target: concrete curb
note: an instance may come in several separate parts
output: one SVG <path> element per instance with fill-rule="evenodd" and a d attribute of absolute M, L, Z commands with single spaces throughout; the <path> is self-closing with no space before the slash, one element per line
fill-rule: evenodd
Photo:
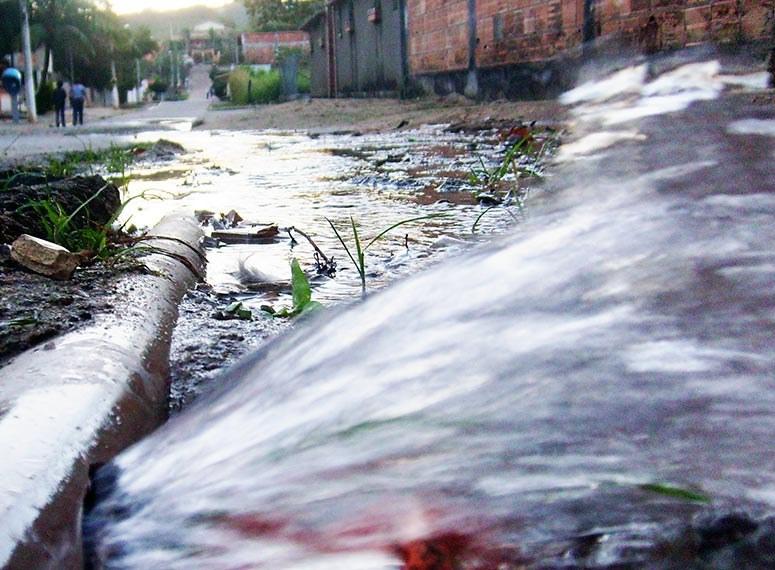
<path fill-rule="evenodd" d="M 150 274 L 130 277 L 119 282 L 115 313 L 98 319 L 94 325 L 63 336 L 17 357 L 0 372 L 0 569 L 83 569 L 81 545 L 81 518 L 90 465 L 106 462 L 165 420 L 171 334 L 177 318 L 178 305 L 186 291 L 204 274 L 204 257 L 200 249 L 201 230 L 191 217 L 169 216 L 150 232 L 157 238 L 143 243 L 154 249 L 144 260 Z"/>

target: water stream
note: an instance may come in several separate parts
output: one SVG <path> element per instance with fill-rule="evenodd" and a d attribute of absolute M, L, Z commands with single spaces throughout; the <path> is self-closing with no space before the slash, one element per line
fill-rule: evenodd
<path fill-rule="evenodd" d="M 187 569 L 292 568 L 296 569 L 753 568 L 775 568 L 775 525 L 764 519 L 775 503 L 775 397 L 772 386 L 775 363 L 775 193 L 775 114 L 751 95 L 723 92 L 728 82 L 718 64 L 667 59 L 586 84 L 565 97 L 577 110 L 573 142 L 564 147 L 547 190 L 534 198 L 520 229 L 398 282 L 349 310 L 332 310 L 241 361 L 222 378 L 219 387 L 102 470 L 96 480 L 97 504 L 87 518 L 86 533 L 96 567 Z M 219 167 L 235 173 L 211 188 L 226 210 L 236 201 L 243 216 L 293 225 L 324 235 L 319 216 L 374 218 L 374 227 L 418 212 L 398 180 L 362 193 L 345 180 L 328 196 L 325 190 L 354 157 L 318 151 L 322 142 L 263 135 L 211 134 L 219 140 Z M 470 224 L 476 209 L 445 205 L 455 216 L 425 225 L 414 233 L 420 258 L 441 234 Z M 348 298 L 358 286 L 352 275 L 347 286 L 322 284 L 314 293 L 324 299 Z M 210 182 L 203 173 L 184 204 L 206 207 Z M 277 246 L 278 271 L 290 256 L 287 244 Z M 511 223 L 497 215 L 487 221 L 489 232 Z M 250 155 L 234 153 L 248 137 L 253 141 Z M 244 201 L 258 186 L 266 196 L 252 204 Z M 718 514 L 738 511 L 746 517 L 719 519 Z M 335 247 L 331 238 L 320 237 L 323 249 Z M 396 243 L 382 265 L 403 249 Z"/>
<path fill-rule="evenodd" d="M 139 226 L 151 225 L 166 213 L 177 211 L 212 211 L 217 214 L 235 210 L 247 221 L 277 225 L 281 228 L 295 227 L 310 235 L 323 251 L 338 258 L 338 278 L 316 284 L 315 297 L 325 303 L 357 300 L 360 286 L 357 274 L 325 219 L 330 219 L 343 231 L 348 230 L 351 216 L 356 222 L 362 239 L 367 240 L 392 224 L 408 218 L 443 213 L 444 217 L 405 226 L 379 243 L 370 259 L 369 289 L 380 289 L 389 281 L 423 267 L 422 259 L 429 257 L 433 251 L 495 233 L 513 225 L 520 213 L 517 208 L 496 208 L 481 220 L 473 234 L 472 227 L 482 210 L 473 198 L 476 190 L 466 181 L 470 168 L 478 165 L 479 156 L 493 166 L 503 156 L 505 145 L 494 130 L 486 136 L 444 132 L 444 125 L 393 134 L 308 136 L 301 134 L 277 132 L 190 132 L 165 135 L 194 151 L 165 176 L 152 169 L 146 174 L 135 171 L 131 189 L 133 194 L 159 195 L 168 199 L 131 202 L 126 214 Z M 312 267 L 314 250 L 296 233 L 300 246 L 291 250 L 289 235 L 283 231 L 274 243 L 210 249 L 208 282 L 221 292 L 238 290 L 253 270 L 288 281 L 290 257 L 297 257 L 305 268 Z M 257 309 L 262 299 L 253 296 L 245 301 Z M 410 240 L 408 248 L 404 238 L 408 233 Z"/>
<path fill-rule="evenodd" d="M 470 169 L 497 169 L 513 140 L 505 128 L 473 132 L 452 132 L 443 125 L 432 125 L 406 132 L 313 136 L 295 132 L 207 131 L 165 133 L 164 137 L 183 145 L 189 151 L 163 168 L 157 162 L 143 163 L 131 172 L 130 195 L 147 197 L 130 201 L 124 217 L 140 227 L 154 225 L 165 213 L 211 211 L 217 219 L 233 209 L 247 222 L 278 225 L 281 234 L 268 243 L 247 243 L 208 248 L 207 284 L 213 290 L 192 292 L 181 307 L 182 319 L 174 334 L 172 360 L 172 410 L 176 410 L 202 390 L 227 363 L 290 325 L 285 321 L 269 317 L 262 307 L 291 307 L 290 260 L 296 257 L 311 280 L 313 299 L 327 306 L 356 303 L 362 297 L 359 274 L 327 221 L 331 219 L 356 254 L 350 219 L 356 223 L 363 245 L 396 222 L 429 215 L 441 216 L 401 226 L 376 242 L 366 253 L 367 291 L 375 292 L 396 281 L 516 225 L 524 213 L 516 204 L 491 208 L 477 203 L 476 196 L 483 188 L 469 181 Z M 295 228 L 309 235 L 326 256 L 335 258 L 336 276 L 316 275 L 313 246 L 299 233 L 286 228 Z M 214 322 L 212 314 L 237 301 L 254 314 L 251 322 Z M 547 125 L 534 127 L 536 151 L 546 143 L 547 156 L 559 140 L 559 133 Z M 542 179 L 527 176 L 520 183 L 523 192 L 539 192 Z M 504 182 L 516 187 L 511 173 Z M 140 136 L 151 138 L 159 134 L 149 133 Z"/>

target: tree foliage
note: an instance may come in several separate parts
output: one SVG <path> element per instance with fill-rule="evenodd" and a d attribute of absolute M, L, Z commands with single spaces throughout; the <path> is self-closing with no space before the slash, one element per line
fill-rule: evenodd
<path fill-rule="evenodd" d="M 253 26 L 258 31 L 270 31 L 293 30 L 299 29 L 306 20 L 325 6 L 325 0 L 242 0 L 249 15 Z"/>
<path fill-rule="evenodd" d="M 31 33 L 34 43 L 45 47 L 45 55 L 42 70 L 41 83 L 46 83 L 49 66 L 53 54 L 57 52 L 61 53 L 65 50 L 87 49 L 92 50 L 87 34 L 89 14 L 94 10 L 94 6 L 85 0 L 34 0 L 31 4 Z"/>
<path fill-rule="evenodd" d="M 19 50 L 19 42 L 21 15 L 19 3 L 17 0 L 5 0 L 0 3 L 0 57 L 13 53 Z"/>
<path fill-rule="evenodd" d="M 40 85 L 46 85 L 50 61 L 55 72 L 70 81 L 80 80 L 87 85 L 101 89 L 110 88 L 112 80 L 111 64 L 115 64 L 118 85 L 127 88 L 135 84 L 135 61 L 158 48 L 148 29 L 143 27 L 129 28 L 105 5 L 96 5 L 93 0 L 32 0 L 31 5 L 31 35 L 35 46 L 45 46 L 45 56 Z"/>

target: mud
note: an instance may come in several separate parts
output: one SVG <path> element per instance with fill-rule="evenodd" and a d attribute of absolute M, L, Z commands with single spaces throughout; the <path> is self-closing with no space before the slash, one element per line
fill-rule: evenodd
<path fill-rule="evenodd" d="M 24 270 L 8 257 L 9 246 L 21 233 L 47 239 L 41 217 L 28 205 L 33 201 L 47 200 L 59 204 L 63 212 L 74 215 L 74 220 L 83 225 L 90 224 L 96 228 L 108 223 L 121 204 L 118 188 L 98 175 L 78 176 L 67 178 L 52 176 L 37 166 L 24 169 L 8 169 L 0 172 L 0 243 L 4 246 L 0 257 L 0 367 L 6 364 L 17 354 L 42 344 L 48 340 L 92 322 L 97 316 L 113 310 L 115 283 L 127 272 L 141 271 L 140 264 L 116 264 L 94 263 L 90 266 L 78 268 L 71 281 L 58 281 Z M 80 205 L 88 200 L 88 206 L 79 210 Z"/>
<path fill-rule="evenodd" d="M 0 243 L 10 244 L 23 233 L 46 239 L 46 234 L 40 217 L 29 203 L 46 200 L 59 205 L 64 213 L 74 215 L 73 221 L 80 227 L 87 224 L 97 227 L 108 223 L 112 215 L 120 207 L 120 197 L 117 187 L 98 175 L 80 176 L 69 178 L 53 177 L 40 170 L 10 170 L 0 173 Z M 88 207 L 80 208 L 89 199 Z"/>
<path fill-rule="evenodd" d="M 446 124 L 456 132 L 473 132 L 506 126 L 511 127 L 516 123 L 537 121 L 541 124 L 559 124 L 568 119 L 567 109 L 555 101 L 508 101 L 476 102 L 460 96 L 404 100 L 386 99 L 310 99 L 275 105 L 262 105 L 249 108 L 230 108 L 226 106 L 214 106 L 206 116 L 204 122 L 197 130 L 220 129 L 234 130 L 253 129 L 305 130 L 311 134 L 342 134 L 401 131 L 416 129 L 425 124 Z"/>
<path fill-rule="evenodd" d="M 129 272 L 139 271 L 138 266 L 109 267 L 102 265 L 77 269 L 71 281 L 58 281 L 22 270 L 9 259 L 4 258 L 0 263 L 0 367 L 4 366 L 15 356 L 28 349 L 38 346 L 55 337 L 94 322 L 96 318 L 113 310 L 115 299 L 114 289 L 116 281 Z"/>

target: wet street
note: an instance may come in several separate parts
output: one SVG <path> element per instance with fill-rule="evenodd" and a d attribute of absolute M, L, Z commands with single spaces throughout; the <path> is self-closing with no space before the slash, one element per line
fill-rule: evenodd
<path fill-rule="evenodd" d="M 309 130 L 214 130 L 231 111 L 210 109 L 215 100 L 207 98 L 209 67 L 197 66 L 191 70 L 189 97 L 181 101 L 164 101 L 133 110 L 87 107 L 84 127 L 58 129 L 48 124 L 46 115 L 36 124 L 0 124 L 0 147 L 6 160 L 22 160 L 41 152 L 77 151 L 166 139 L 182 146 L 184 151 L 167 160 L 137 161 L 127 173 L 131 178 L 123 199 L 130 199 L 121 220 L 142 230 L 152 227 L 167 214 L 209 213 L 217 219 L 232 211 L 248 222 L 276 226 L 279 234 L 267 243 L 209 243 L 207 281 L 184 301 L 172 348 L 173 408 L 198 391 L 238 357 L 289 326 L 289 320 L 273 318 L 264 310 L 291 306 L 290 261 L 296 258 L 311 281 L 312 299 L 328 307 L 357 302 L 361 297 L 361 278 L 354 263 L 331 227 L 332 222 L 354 254 L 353 222 L 364 245 L 392 225 L 413 218 L 435 216 L 398 227 L 375 242 L 365 254 L 365 284 L 369 294 L 511 227 L 525 215 L 515 195 L 503 206 L 477 201 L 476 195 L 486 189 L 483 181 L 471 182 L 471 173 L 499 169 L 509 144 L 507 128 L 448 129 L 449 123 L 424 124 L 421 114 L 411 128 L 362 134 L 356 130 L 321 129 Z M 219 320 L 212 317 L 237 302 L 253 315 L 249 320 Z M 316 251 L 305 235 L 336 265 L 336 272 L 326 276 L 316 271 Z M 540 179 L 528 176 L 518 187 L 509 171 L 501 183 L 525 193 L 540 186 Z M 539 147 L 552 133 L 539 127 Z M 521 123 L 514 119 L 506 127 Z"/>
<path fill-rule="evenodd" d="M 210 243 L 208 254 L 207 291 L 192 292 L 181 308 L 182 317 L 173 341 L 173 377 L 187 385 L 201 382 L 200 373 L 212 379 L 222 367 L 289 323 L 270 317 L 263 307 L 278 309 L 292 305 L 290 261 L 296 258 L 311 280 L 312 298 L 326 306 L 355 303 L 361 299 L 361 281 L 356 267 L 331 227 L 331 222 L 354 253 L 353 222 L 364 245 L 394 224 L 414 218 L 433 217 L 399 226 L 375 242 L 365 254 L 367 293 L 371 293 L 514 226 L 525 213 L 516 202 L 490 209 L 475 200 L 480 189 L 468 179 L 471 170 L 484 164 L 495 169 L 507 148 L 496 131 L 471 134 L 446 132 L 444 124 L 405 132 L 386 134 L 310 136 L 294 132 L 207 131 L 171 132 L 164 137 L 181 144 L 189 151 L 167 165 L 153 164 L 133 170 L 130 195 L 144 197 L 128 204 L 125 218 L 140 227 L 151 226 L 164 215 L 175 212 L 210 214 L 217 220 L 234 210 L 246 222 L 277 227 L 279 234 L 267 243 Z M 216 321 L 213 314 L 238 301 L 254 315 L 250 321 Z M 311 238 L 322 253 L 336 263 L 335 276 L 316 273 L 316 250 L 304 236 Z M 538 191 L 540 178 L 523 181 L 522 192 Z"/>
<path fill-rule="evenodd" d="M 302 229 L 341 265 L 335 278 L 313 278 L 312 295 L 331 311 L 252 353 L 218 378 L 218 386 L 100 471 L 95 482 L 101 500 L 85 518 L 90 552 L 108 568 L 208 569 L 217 568 L 376 569 L 419 568 L 532 569 L 766 570 L 775 566 L 775 491 L 773 367 L 774 177 L 775 121 L 767 93 L 727 88 L 759 77 L 724 77 L 718 60 L 629 67 L 565 94 L 576 119 L 571 143 L 562 147 L 543 186 L 532 187 L 522 208 L 493 209 L 462 199 L 469 173 L 498 164 L 504 149 L 498 133 L 463 134 L 436 127 L 383 135 L 304 136 L 297 133 L 182 133 L 193 152 L 180 160 L 187 173 L 136 180 L 133 192 L 161 190 L 168 198 L 138 208 L 136 220 L 152 219 L 167 208 L 237 210 L 247 220 Z M 282 231 L 275 242 L 210 249 L 209 283 L 184 302 L 182 325 L 239 299 L 248 307 L 289 304 L 288 291 L 264 286 L 285 276 L 292 256 L 312 275 L 313 249 L 301 240 L 294 248 Z M 172 351 L 187 362 L 220 367 L 219 354 L 272 335 L 253 325 L 276 320 L 208 320 L 208 336 L 191 336 Z M 351 217 L 367 240 L 397 221 L 430 212 L 449 215 L 401 227 L 367 251 L 367 290 L 377 292 L 361 304 L 359 280 L 326 220 L 346 233 Z M 354 302 L 346 311 L 330 306 Z"/>

